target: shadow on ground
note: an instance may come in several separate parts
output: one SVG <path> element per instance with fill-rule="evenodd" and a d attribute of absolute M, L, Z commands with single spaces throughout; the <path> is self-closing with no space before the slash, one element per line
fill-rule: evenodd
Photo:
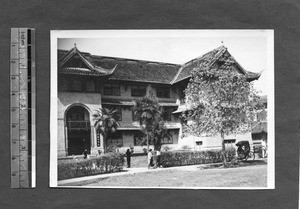
<path fill-rule="evenodd" d="M 228 168 L 243 167 L 248 166 L 259 165 L 263 165 L 267 164 L 267 160 L 265 159 L 262 159 L 258 160 L 246 160 L 248 161 L 241 160 L 234 162 L 227 162 L 227 167 L 222 164 L 223 163 L 213 164 L 205 165 L 200 168 L 202 169 L 207 169 L 224 168 L 224 169 Z"/>

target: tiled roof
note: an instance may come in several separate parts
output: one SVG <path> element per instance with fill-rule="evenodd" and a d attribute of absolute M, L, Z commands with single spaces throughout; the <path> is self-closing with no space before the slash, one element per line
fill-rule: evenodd
<path fill-rule="evenodd" d="M 114 80 L 134 81 L 143 82 L 149 82 L 154 83 L 169 84 L 176 74 L 181 66 L 180 65 L 160 62 L 153 62 L 141 60 L 137 60 L 120 58 L 113 57 L 97 56 L 91 55 L 88 53 L 81 53 L 89 63 L 92 63 L 99 68 L 106 69 L 110 69 L 111 73 L 107 70 L 107 73 L 103 73 L 100 75 L 107 74 L 111 74 L 107 79 Z M 62 68 L 64 59 L 65 57 L 70 58 L 69 52 L 73 50 L 68 51 L 62 50 L 58 50 L 58 58 L 60 61 L 60 65 L 59 63 L 61 73 L 73 73 L 68 69 Z M 81 70 L 80 73 L 78 68 L 73 68 L 76 74 L 83 74 L 93 75 L 94 72 L 88 72 Z M 95 73 L 98 74 L 98 72 Z"/>
<path fill-rule="evenodd" d="M 136 60 L 122 59 L 118 58 L 104 57 L 95 56 L 94 59 L 95 64 L 101 66 L 105 68 L 110 68 L 113 66 L 118 65 L 115 71 L 108 79 L 115 80 L 136 81 L 156 83 L 169 84 L 176 74 L 181 65 L 170 64 L 168 63 L 155 62 L 151 62 Z"/>
<path fill-rule="evenodd" d="M 212 64 L 216 59 L 217 58 L 223 54 L 224 50 L 226 50 L 227 49 L 223 46 L 220 47 L 215 49 L 205 54 L 190 61 L 186 63 L 180 68 L 178 72 L 174 78 L 171 83 L 176 83 L 187 78 L 190 78 L 192 74 L 192 70 L 196 67 L 197 67 L 207 59 L 203 59 L 206 58 L 207 58 L 211 60 L 211 63 L 208 64 Z"/>
<path fill-rule="evenodd" d="M 180 68 L 178 72 L 174 78 L 171 82 L 171 84 L 173 84 L 181 81 L 191 77 L 193 69 L 200 66 L 200 64 L 205 63 L 203 62 L 207 61 L 210 63 L 206 63 L 210 66 L 214 64 L 214 62 L 218 60 L 222 55 L 226 53 L 227 56 L 231 56 L 231 57 L 235 62 L 238 68 L 241 72 L 247 76 L 247 80 L 250 81 L 254 80 L 259 78 L 261 74 L 259 73 L 255 73 L 244 70 L 239 64 L 230 54 L 227 50 L 227 48 L 223 46 L 221 46 L 205 54 L 190 61 L 186 63 Z"/>
<path fill-rule="evenodd" d="M 96 65 L 91 58 L 92 57 L 89 57 L 87 53 L 82 53 L 78 50 L 76 46 L 63 55 L 60 51 L 58 55 L 59 65 L 59 73 L 72 74 L 89 75 L 98 76 L 109 75 L 113 73 L 116 68 L 117 65 L 113 66 L 115 67 L 105 69 L 100 66 Z M 81 67 L 64 67 L 64 66 L 74 55 L 78 55 L 81 60 L 85 65 L 85 68 Z"/>
<path fill-rule="evenodd" d="M 226 52 L 229 54 L 226 47 L 222 46 L 211 51 L 182 65 L 168 63 L 129 59 L 112 57 L 98 56 L 83 52 L 81 52 L 75 47 L 68 51 L 64 50 L 58 50 L 59 70 L 60 73 L 74 74 L 91 75 L 102 76 L 106 75 L 111 80 L 118 80 L 143 82 L 167 84 L 173 84 L 191 77 L 193 69 L 198 66 L 207 59 L 203 58 L 209 58 L 209 64 L 213 64 L 216 60 Z M 67 68 L 62 66 L 76 53 L 78 54 L 81 59 L 86 65 L 89 68 Z M 237 63 L 238 68 L 240 69 L 242 73 L 247 75 L 249 81 L 259 78 L 260 74 L 246 71 Z"/>

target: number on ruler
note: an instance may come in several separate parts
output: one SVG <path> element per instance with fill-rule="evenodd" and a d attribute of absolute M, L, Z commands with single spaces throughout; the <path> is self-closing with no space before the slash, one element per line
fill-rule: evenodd
<path fill-rule="evenodd" d="M 21 45 L 24 46 L 25 44 L 25 33 L 23 30 L 21 33 Z"/>

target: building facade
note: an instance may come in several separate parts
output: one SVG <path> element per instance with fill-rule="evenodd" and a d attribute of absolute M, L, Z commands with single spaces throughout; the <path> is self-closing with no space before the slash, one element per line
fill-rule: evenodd
<path fill-rule="evenodd" d="M 256 111 L 255 118 L 254 116 L 252 127 L 252 132 L 251 130 L 252 136 L 253 144 L 257 146 L 264 145 L 262 146 L 266 146 L 267 144 L 268 135 L 267 114 L 267 96 L 265 95 L 266 96 L 261 96 L 261 102 L 263 105 L 260 109 Z"/>
<path fill-rule="evenodd" d="M 107 137 L 107 146 L 119 146 L 121 151 L 133 146 L 136 152 L 142 152 L 145 147 L 140 145 L 144 136 L 141 131 L 137 118 L 133 115 L 132 110 L 136 100 L 145 96 L 147 88 L 151 88 L 158 99 L 159 104 L 163 109 L 163 117 L 165 125 L 172 137 L 170 138 L 162 139 L 163 146 L 168 146 L 175 149 L 184 146 L 197 149 L 221 147 L 220 137 L 182 137 L 182 127 L 180 119 L 180 115 L 185 106 L 184 101 L 185 96 L 184 91 L 192 74 L 192 70 L 202 62 L 208 55 L 211 59 L 212 64 L 218 64 L 218 58 L 221 56 L 231 56 L 224 46 L 215 49 L 200 57 L 194 59 L 182 65 L 167 63 L 157 62 L 91 55 L 91 54 L 79 51 L 76 46 L 68 51 L 62 50 L 58 50 L 58 142 L 58 157 L 63 157 L 75 155 L 81 155 L 86 148 L 89 154 L 98 154 L 103 152 L 103 138 L 94 128 L 93 115 L 98 108 L 118 109 L 118 113 L 115 119 L 120 123 L 117 132 Z M 236 62 L 236 70 L 241 73 L 247 76 L 249 82 L 259 78 L 260 74 L 249 72 L 245 70 Z M 228 144 L 247 138 L 251 140 L 251 133 L 241 136 L 227 136 Z"/>

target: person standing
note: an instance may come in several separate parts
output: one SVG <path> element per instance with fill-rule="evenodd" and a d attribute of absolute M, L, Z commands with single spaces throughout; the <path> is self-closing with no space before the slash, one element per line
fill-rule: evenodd
<path fill-rule="evenodd" d="M 261 143 L 262 151 L 262 158 L 265 158 L 266 157 L 267 147 L 266 140 L 264 139 L 263 138 Z"/>
<path fill-rule="evenodd" d="M 153 162 L 153 158 L 152 149 L 149 149 L 148 154 L 148 170 L 151 166 L 152 168 Z"/>
<path fill-rule="evenodd" d="M 127 149 L 126 154 L 127 164 L 127 168 L 130 168 L 131 164 L 130 166 L 131 162 L 131 156 L 133 152 L 134 151 L 132 151 L 129 149 Z"/>
<path fill-rule="evenodd" d="M 158 150 L 156 152 L 156 165 L 157 167 L 161 167 L 161 161 L 160 163 L 161 157 L 160 148 L 158 148 Z"/>
<path fill-rule="evenodd" d="M 87 153 L 88 155 L 88 152 L 86 148 L 83 153 L 84 160 L 85 159 L 89 158 L 88 157 Z"/>

